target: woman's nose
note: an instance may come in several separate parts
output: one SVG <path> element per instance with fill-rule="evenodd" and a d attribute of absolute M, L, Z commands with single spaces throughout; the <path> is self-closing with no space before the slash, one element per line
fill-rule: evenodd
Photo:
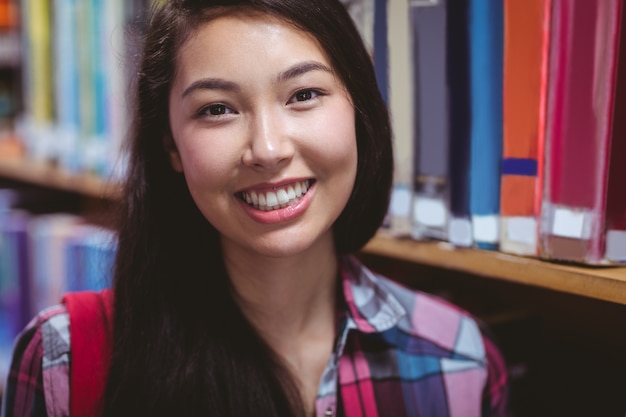
<path fill-rule="evenodd" d="M 272 171 L 281 168 L 291 160 L 294 151 L 293 144 L 287 133 L 285 122 L 280 116 L 267 111 L 251 119 L 250 123 L 248 144 L 242 157 L 243 164 L 258 170 Z"/>

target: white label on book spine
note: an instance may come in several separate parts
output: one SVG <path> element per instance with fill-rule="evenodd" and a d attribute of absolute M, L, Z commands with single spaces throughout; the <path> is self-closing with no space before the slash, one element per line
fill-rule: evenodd
<path fill-rule="evenodd" d="M 583 239 L 584 237 L 585 214 L 583 211 L 573 210 L 565 208 L 555 208 L 552 227 L 552 234 L 556 236 L 578 239 Z"/>
<path fill-rule="evenodd" d="M 389 210 L 392 215 L 397 216 L 408 217 L 410 216 L 411 200 L 411 192 L 408 186 L 401 184 L 394 186 L 392 191 Z"/>
<path fill-rule="evenodd" d="M 444 202 L 439 199 L 417 196 L 415 199 L 413 216 L 415 221 L 420 224 L 431 227 L 444 227 L 446 222 L 446 215 L 447 211 Z"/>
<path fill-rule="evenodd" d="M 536 244 L 536 237 L 537 233 L 536 226 L 536 219 L 531 217 L 511 217 L 507 219 L 506 226 L 506 236 L 508 240 L 529 245 L 534 247 Z"/>
<path fill-rule="evenodd" d="M 497 243 L 499 240 L 499 216 L 495 215 L 472 215 L 472 225 L 474 241 L 478 242 L 493 243 Z"/>
<path fill-rule="evenodd" d="M 473 244 L 472 237 L 472 226 L 470 220 L 466 218 L 452 218 L 450 222 L 448 231 L 450 243 L 457 246 L 469 247 Z"/>
<path fill-rule="evenodd" d="M 608 230 L 606 236 L 606 253 L 605 257 L 611 261 L 618 262 L 626 262 L 626 231 L 622 230 Z"/>

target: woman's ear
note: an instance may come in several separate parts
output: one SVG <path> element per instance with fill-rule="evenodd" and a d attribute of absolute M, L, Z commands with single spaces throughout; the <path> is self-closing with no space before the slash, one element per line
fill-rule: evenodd
<path fill-rule="evenodd" d="M 175 172 L 183 173 L 183 167 L 179 152 L 173 139 L 170 133 L 166 133 L 163 138 L 163 144 L 164 148 L 168 154 L 171 165 Z"/>

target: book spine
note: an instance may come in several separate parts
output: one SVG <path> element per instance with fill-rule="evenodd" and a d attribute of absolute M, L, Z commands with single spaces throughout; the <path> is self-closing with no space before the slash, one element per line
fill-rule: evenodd
<path fill-rule="evenodd" d="M 123 144 L 130 121 L 128 115 L 132 113 L 127 94 L 126 63 L 130 61 L 131 57 L 127 52 L 126 42 L 133 42 L 125 38 L 125 33 L 127 29 L 127 19 L 123 0 L 107 0 L 105 3 L 106 31 L 109 35 L 106 43 L 107 49 L 107 73 L 109 77 L 109 93 L 107 101 L 108 125 L 106 129 L 109 141 L 106 164 L 106 175 L 115 179 L 123 178 L 124 169 L 123 154 Z"/>
<path fill-rule="evenodd" d="M 545 110 L 547 90 L 547 70 L 548 66 L 550 9 L 552 3 L 548 0 L 530 0 L 523 3 L 513 0 L 505 0 L 503 112 L 503 154 L 501 174 L 501 185 L 500 208 L 501 213 L 500 250 L 521 255 L 537 255 L 538 220 L 540 216 L 538 201 L 541 194 L 541 179 L 539 172 L 545 137 Z"/>
<path fill-rule="evenodd" d="M 503 66 L 503 0 L 470 0 L 469 16 L 470 62 L 471 136 L 470 185 L 470 206 L 474 243 L 479 249 L 498 249 L 499 237 L 500 191 L 500 168 L 502 153 L 502 88 Z"/>
<path fill-rule="evenodd" d="M 107 175 L 106 162 L 110 140 L 109 134 L 110 130 L 110 110 L 108 103 L 110 96 L 110 82 L 107 63 L 110 59 L 110 49 L 111 34 L 107 25 L 107 17 L 104 0 L 91 0 L 91 14 L 92 22 L 91 29 L 92 52 L 90 56 L 92 62 L 90 66 L 92 71 L 91 80 L 93 92 L 93 111 L 94 123 L 88 158 L 89 170 L 102 176 Z M 107 1 L 112 4 L 112 0 Z"/>
<path fill-rule="evenodd" d="M 626 119 L 622 115 L 626 114 L 626 8 L 622 6 L 621 28 L 618 70 L 615 93 L 615 104 L 611 145 L 611 150 L 607 196 L 606 219 L 606 241 L 605 258 L 610 262 L 626 263 L 626 192 L 624 192 L 624 184 L 626 184 L 626 165 L 624 161 L 626 157 Z"/>
<path fill-rule="evenodd" d="M 619 27 L 622 2 L 618 0 L 594 0 L 574 2 L 563 0 L 554 0 L 549 97 L 544 194 L 540 235 L 540 255 L 546 258 L 595 264 L 602 263 L 604 255 L 604 224 L 608 167 L 610 129 L 612 124 Z"/>
<path fill-rule="evenodd" d="M 32 75 L 31 80 L 33 84 L 31 100 L 33 104 L 32 110 L 34 119 L 38 122 L 45 124 L 50 123 L 53 119 L 54 112 L 53 107 L 53 87 L 51 77 L 52 73 L 51 32 L 51 27 L 50 4 L 49 0 L 29 0 L 27 19 L 31 52 L 32 67 L 31 65 Z"/>
<path fill-rule="evenodd" d="M 412 83 L 410 59 L 411 53 L 409 42 L 410 36 L 409 4 L 408 0 L 389 0 L 387 10 L 387 34 L 388 84 L 379 76 L 379 86 L 387 92 L 382 94 L 387 102 L 389 111 L 392 115 L 392 127 L 394 146 L 394 183 L 385 231 L 394 236 L 409 236 L 411 232 L 411 212 L 413 165 L 413 136 L 412 132 L 413 102 L 411 95 L 412 91 Z"/>
<path fill-rule="evenodd" d="M 76 13 L 76 0 L 54 0 L 54 15 L 55 19 L 54 44 L 55 68 L 55 85 L 57 93 L 55 103 L 56 109 L 60 160 L 65 169 L 74 172 L 78 170 L 79 165 L 78 156 L 76 152 L 80 119 L 78 82 L 79 76 L 77 57 L 78 40 Z"/>
<path fill-rule="evenodd" d="M 81 170 L 90 170 L 93 158 L 89 153 L 91 147 L 91 143 L 95 130 L 95 92 L 93 86 L 92 77 L 93 71 L 92 67 L 93 61 L 91 55 L 97 52 L 94 48 L 94 44 L 92 28 L 93 13 L 91 0 L 82 0 L 76 2 L 77 35 L 81 42 L 78 42 L 77 55 L 78 69 L 80 122 L 77 151 Z"/>
<path fill-rule="evenodd" d="M 53 72 L 52 55 L 52 25 L 50 11 L 51 7 L 50 0 L 21 0 L 22 17 L 21 21 L 24 46 L 23 63 L 24 114 L 18 122 L 17 130 L 30 157 L 39 160 L 46 160 L 56 156 L 56 138 L 53 131 L 54 111 L 54 89 L 52 77 Z"/>
<path fill-rule="evenodd" d="M 410 5 L 413 86 L 414 92 L 413 118 L 414 168 L 412 226 L 412 236 L 418 239 L 425 238 L 447 240 L 449 206 L 448 191 L 448 157 L 449 133 L 447 73 L 446 44 L 447 46 L 446 4 L 443 0 L 431 1 L 411 0 Z"/>
<path fill-rule="evenodd" d="M 453 245 L 463 247 L 468 247 L 473 245 L 469 198 L 469 179 L 468 175 L 470 163 L 470 115 L 471 117 L 469 66 L 469 16 L 468 3 L 464 1 L 460 2 L 448 2 L 447 9 L 447 81 L 449 92 L 449 182 L 450 195 L 448 238 Z"/>

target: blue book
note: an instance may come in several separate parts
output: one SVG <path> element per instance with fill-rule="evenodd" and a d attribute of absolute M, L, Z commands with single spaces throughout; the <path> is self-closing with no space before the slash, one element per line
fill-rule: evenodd
<path fill-rule="evenodd" d="M 28 229 L 31 218 L 30 214 L 21 210 L 11 210 L 0 214 L 0 310 L 4 316 L 5 332 L 4 337 L 14 338 L 28 322 L 32 316 L 30 293 L 30 258 Z"/>
<path fill-rule="evenodd" d="M 85 242 L 86 246 L 85 271 L 85 289 L 90 290 L 100 290 L 108 287 L 112 284 L 113 269 L 116 247 L 115 235 L 110 231 L 102 229 L 94 229 Z"/>
<path fill-rule="evenodd" d="M 387 0 L 374 0 L 374 67 L 379 88 L 384 101 L 388 102 L 389 71 L 388 58 L 388 27 Z"/>
<path fill-rule="evenodd" d="M 503 39 L 504 33 L 503 0 L 469 0 L 469 42 L 471 122 L 471 158 L 469 175 L 470 179 L 470 207 L 474 245 L 479 248 L 497 250 L 499 241 L 500 179 L 500 168 L 502 153 L 503 122 L 502 118 L 503 86 Z"/>
<path fill-rule="evenodd" d="M 86 262 L 85 264 L 86 252 L 86 248 L 85 241 L 86 237 L 91 231 L 91 225 L 85 224 L 75 226 L 71 235 L 67 240 L 64 250 L 65 254 L 66 272 L 66 290 L 69 292 L 75 292 L 84 290 L 85 288 Z"/>
<path fill-rule="evenodd" d="M 53 0 L 55 29 L 53 43 L 54 43 L 55 87 L 57 92 L 55 99 L 60 160 L 64 168 L 74 172 L 80 169 L 80 156 L 77 151 L 78 137 L 80 122 L 79 97 L 79 77 L 78 44 L 79 40 L 77 28 L 77 0 Z"/>

